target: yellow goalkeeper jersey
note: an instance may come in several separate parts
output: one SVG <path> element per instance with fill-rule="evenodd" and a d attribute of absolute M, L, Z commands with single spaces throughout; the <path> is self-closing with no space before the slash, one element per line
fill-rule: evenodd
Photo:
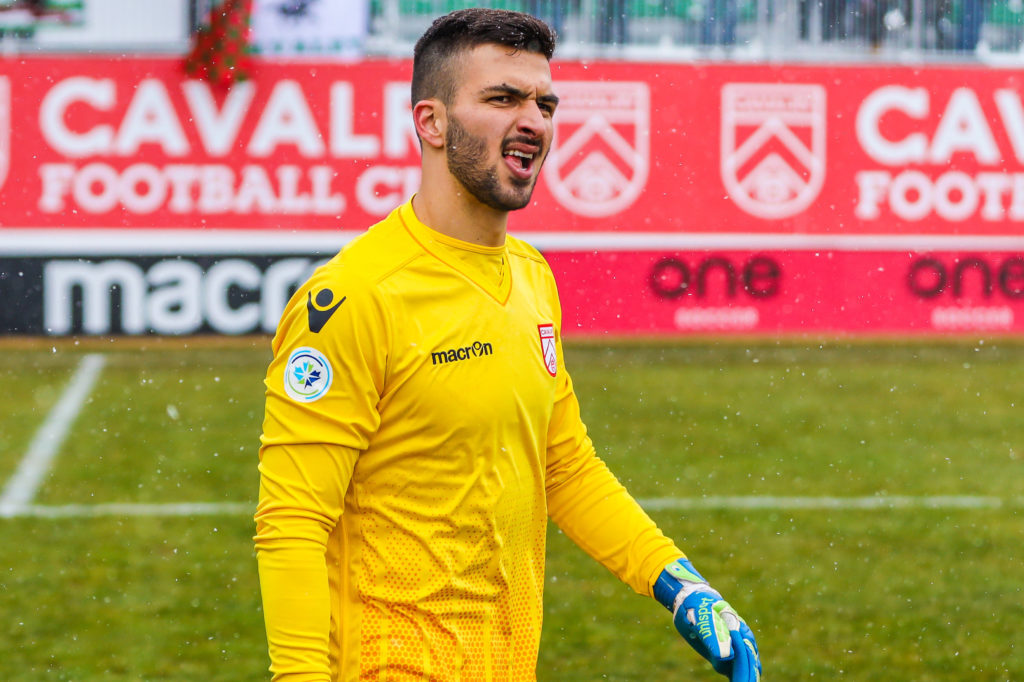
<path fill-rule="evenodd" d="M 583 424 L 562 355 L 560 310 L 553 274 L 537 250 L 512 237 L 499 249 L 476 246 L 442 235 L 419 222 L 409 201 L 347 246 L 295 293 L 282 316 L 267 377 L 256 545 L 274 680 L 334 682 L 344 680 L 534 680 L 541 629 L 546 523 L 548 515 L 580 546 L 638 592 L 648 594 L 662 567 L 683 554 L 664 536 L 597 457 Z"/>

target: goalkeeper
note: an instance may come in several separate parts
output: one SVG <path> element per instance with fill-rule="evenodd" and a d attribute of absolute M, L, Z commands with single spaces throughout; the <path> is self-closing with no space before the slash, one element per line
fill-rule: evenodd
<path fill-rule="evenodd" d="M 563 361 L 561 312 L 552 272 L 538 251 L 506 233 L 509 212 L 527 206 L 552 139 L 558 99 L 549 66 L 555 39 L 547 25 L 523 13 L 469 8 L 437 19 L 415 46 L 412 82 L 412 114 L 422 151 L 420 191 L 344 249 L 296 292 L 281 318 L 267 375 L 255 541 L 273 679 L 279 682 L 336 682 L 353 680 L 534 681 L 541 628 L 547 518 L 553 519 L 573 541 L 637 592 L 652 597 L 669 609 L 679 634 L 719 672 L 735 681 L 756 682 L 761 669 L 754 637 L 747 625 L 661 532 L 597 456 L 580 417 L 579 405 Z"/>

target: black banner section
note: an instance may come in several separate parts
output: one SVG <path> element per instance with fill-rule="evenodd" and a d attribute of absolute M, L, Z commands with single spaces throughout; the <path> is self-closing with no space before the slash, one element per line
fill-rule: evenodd
<path fill-rule="evenodd" d="M 272 333 L 289 298 L 324 259 L 316 257 L 231 254 L 227 256 L 208 255 L 191 257 L 163 256 L 111 256 L 84 258 L 26 257 L 0 258 L 0 334 L 65 336 L 72 335 L 158 335 Z"/>

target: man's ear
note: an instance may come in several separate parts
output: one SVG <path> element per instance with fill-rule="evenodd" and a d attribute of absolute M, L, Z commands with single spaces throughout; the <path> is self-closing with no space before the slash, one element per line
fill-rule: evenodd
<path fill-rule="evenodd" d="M 418 101 L 413 108 L 413 118 L 416 132 L 425 145 L 440 149 L 445 145 L 446 115 L 445 105 L 436 99 L 432 98 Z"/>

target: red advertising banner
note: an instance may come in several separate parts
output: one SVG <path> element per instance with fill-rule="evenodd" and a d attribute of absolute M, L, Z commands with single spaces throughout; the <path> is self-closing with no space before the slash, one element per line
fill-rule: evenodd
<path fill-rule="evenodd" d="M 610 252 L 549 253 L 548 258 L 560 278 L 565 334 L 661 335 L 762 333 L 885 334 L 928 333 L 1024 333 L 1024 256 L 1000 253 L 915 253 L 883 251 L 822 251 Z"/>
<path fill-rule="evenodd" d="M 554 141 L 531 206 L 513 215 L 510 229 L 545 251 L 562 285 L 568 333 L 896 332 L 1023 331 L 1021 256 L 1024 252 L 1024 88 L 1020 72 L 967 66 L 953 68 L 560 62 L 552 64 L 559 104 Z M 28 325 L 20 312 L 1 311 L 5 329 L 76 329 L 75 312 L 60 297 L 87 290 L 82 328 L 102 331 L 108 318 L 128 329 L 244 329 L 230 296 L 245 294 L 249 312 L 265 288 L 283 296 L 273 258 L 326 256 L 406 199 L 419 185 L 419 149 L 410 118 L 409 61 L 259 62 L 252 79 L 225 92 L 184 76 L 181 59 L 68 58 L 0 59 L 0 267 L 41 274 L 42 284 L 19 283 L 26 296 L 40 295 L 60 312 L 34 311 Z M 188 271 L 189 291 L 216 290 L 224 320 L 196 303 L 188 320 L 145 322 L 150 299 L 169 281 L 162 257 L 200 257 Z M 104 314 L 108 289 L 122 287 L 130 280 L 136 309 Z M 258 324 L 272 328 L 276 306 L 262 301 Z M 76 266 L 44 263 L 50 257 L 100 259 Z M 247 272 L 237 283 L 222 273 Z"/>
<path fill-rule="evenodd" d="M 563 101 L 555 118 L 556 139 L 532 206 L 514 220 L 529 231 L 871 235 L 943 234 L 1016 235 L 1024 219 L 1024 108 L 1020 72 L 979 68 L 820 67 L 614 63 L 555 63 L 556 90 Z M 163 227 L 310 230 L 366 228 L 412 192 L 418 185 L 418 148 L 408 109 L 409 62 L 309 63 L 261 63 L 253 79 L 225 93 L 183 76 L 180 59 L 0 59 L 0 166 L 2 227 Z"/>

